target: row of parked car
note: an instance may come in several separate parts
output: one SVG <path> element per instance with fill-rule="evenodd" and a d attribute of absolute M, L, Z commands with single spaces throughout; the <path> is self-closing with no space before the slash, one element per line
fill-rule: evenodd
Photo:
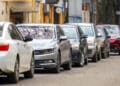
<path fill-rule="evenodd" d="M 118 26 L 116 25 L 99 25 L 95 26 L 94 24 L 90 23 L 73 23 L 60 25 L 56 24 L 21 24 L 15 25 L 11 23 L 3 22 L 1 22 L 0 25 L 0 74 L 5 74 L 11 82 L 17 83 L 19 80 L 19 75 L 20 73 L 24 74 L 25 79 L 26 78 L 33 78 L 34 74 L 34 69 L 38 69 L 40 68 L 47 69 L 51 69 L 53 72 L 58 73 L 60 72 L 60 68 L 63 67 L 63 69 L 67 70 L 71 70 L 73 64 L 74 65 L 82 67 L 88 64 L 88 59 L 92 59 L 93 63 L 98 61 L 102 58 L 106 58 L 109 57 L 110 50 L 116 52 L 120 53 L 120 31 Z"/>

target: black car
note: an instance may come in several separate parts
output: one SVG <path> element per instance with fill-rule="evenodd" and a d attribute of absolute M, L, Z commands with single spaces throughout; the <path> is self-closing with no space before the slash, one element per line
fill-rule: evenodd
<path fill-rule="evenodd" d="M 72 48 L 72 63 L 78 66 L 84 67 L 83 66 L 85 65 L 83 64 L 88 64 L 88 58 L 87 54 L 88 48 L 87 39 L 86 41 L 87 36 L 84 35 L 81 29 L 78 28 L 80 27 L 73 25 L 58 25 L 61 27 L 65 34 L 68 38 L 70 41 Z"/>

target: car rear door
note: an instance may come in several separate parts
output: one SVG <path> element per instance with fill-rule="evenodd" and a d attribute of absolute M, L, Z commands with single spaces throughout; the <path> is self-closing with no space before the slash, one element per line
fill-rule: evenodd
<path fill-rule="evenodd" d="M 20 63 L 19 65 L 20 69 L 20 72 L 22 72 L 26 71 L 28 62 L 29 62 L 29 59 L 27 57 L 27 51 L 26 50 L 28 49 L 25 49 L 25 43 L 23 42 L 23 38 L 19 35 L 19 31 L 18 33 L 16 26 L 15 28 L 15 25 L 11 24 L 10 26 L 9 24 L 9 29 L 10 35 L 11 37 L 18 49 L 17 48 L 18 52 L 17 50 L 18 53 L 17 53 L 19 57 L 20 61 L 19 59 Z"/>

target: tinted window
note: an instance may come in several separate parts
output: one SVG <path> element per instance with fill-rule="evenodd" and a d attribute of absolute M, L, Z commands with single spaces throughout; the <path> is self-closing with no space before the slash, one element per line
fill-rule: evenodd
<path fill-rule="evenodd" d="M 18 26 L 18 28 L 24 37 L 28 35 L 29 35 L 34 39 L 52 39 L 54 36 L 54 27 L 52 26 Z"/>
<path fill-rule="evenodd" d="M 1 24 L 0 26 L 0 38 L 2 36 L 3 30 L 3 26 Z"/>
<path fill-rule="evenodd" d="M 92 26 L 80 26 L 80 27 L 85 35 L 92 37 L 94 36 L 94 31 L 92 30 L 94 30 Z"/>
<path fill-rule="evenodd" d="M 62 29 L 67 37 L 69 38 L 67 39 L 77 39 L 78 37 L 77 36 L 77 32 L 75 28 L 73 27 L 62 27 Z"/>
<path fill-rule="evenodd" d="M 19 32 L 18 32 L 16 27 L 12 25 L 10 25 L 9 28 L 10 35 L 12 39 L 22 40 L 22 39 L 19 34 Z"/>

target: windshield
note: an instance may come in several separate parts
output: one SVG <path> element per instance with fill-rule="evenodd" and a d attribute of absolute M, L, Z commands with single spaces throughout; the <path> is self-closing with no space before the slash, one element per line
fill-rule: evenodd
<path fill-rule="evenodd" d="M 28 35 L 29 35 L 34 39 L 52 39 L 54 36 L 54 27 L 52 26 L 18 26 L 18 28 L 24 37 Z"/>
<path fill-rule="evenodd" d="M 93 37 L 94 36 L 94 32 L 92 26 L 80 26 L 80 27 L 85 35 L 90 36 L 88 37 Z"/>
<path fill-rule="evenodd" d="M 97 28 L 98 33 L 100 33 L 104 38 L 105 36 L 105 34 L 102 28 Z"/>
<path fill-rule="evenodd" d="M 105 26 L 104 28 L 106 29 L 109 35 L 112 34 L 120 34 L 120 32 L 119 27 L 115 26 Z"/>
<path fill-rule="evenodd" d="M 1 37 L 3 32 L 3 28 L 1 24 L 0 26 L 0 37 Z"/>
<path fill-rule="evenodd" d="M 70 39 L 77 39 L 77 32 L 75 28 L 71 27 L 62 27 L 62 29 L 69 40 Z"/>

